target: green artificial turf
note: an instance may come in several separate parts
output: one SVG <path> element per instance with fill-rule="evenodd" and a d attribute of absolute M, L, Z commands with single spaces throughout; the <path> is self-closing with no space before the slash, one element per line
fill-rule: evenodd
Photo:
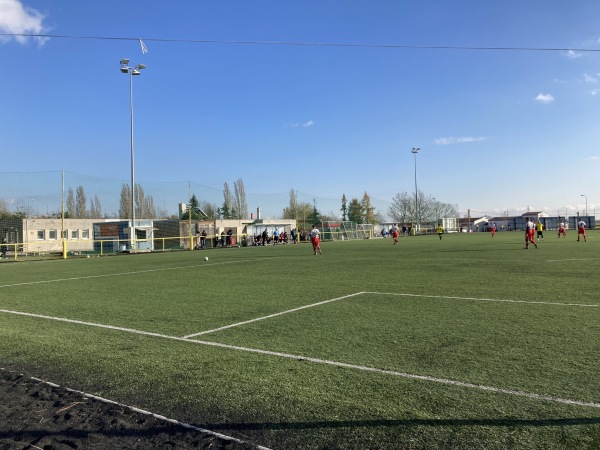
<path fill-rule="evenodd" d="M 309 245 L 287 245 L 0 264 L 0 365 L 6 367 L 273 448 L 600 448 L 600 234 L 591 230 L 587 243 L 558 238 L 549 231 L 536 249 L 525 250 L 522 232 L 500 232 L 493 238 L 487 233 L 402 238 L 395 247 L 390 239 L 322 243 L 322 256 L 314 256 Z"/>

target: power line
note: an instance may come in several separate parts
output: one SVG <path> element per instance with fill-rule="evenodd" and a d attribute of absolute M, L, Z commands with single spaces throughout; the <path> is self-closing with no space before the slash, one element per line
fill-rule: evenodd
<path fill-rule="evenodd" d="M 351 48 L 404 49 L 429 50 L 461 50 L 484 51 L 501 51 L 556 52 L 600 52 L 600 49 L 583 48 L 539 47 L 505 47 L 471 46 L 445 45 L 423 45 L 401 44 L 380 44 L 346 43 L 308 42 L 266 41 L 216 40 L 154 38 L 105 36 L 88 36 L 41 34 L 11 33 L 0 33 L 0 36 L 11 37 L 49 38 L 64 39 L 126 41 L 137 41 L 142 40 L 148 42 L 204 44 L 249 45 L 278 46 L 332 47 Z"/>

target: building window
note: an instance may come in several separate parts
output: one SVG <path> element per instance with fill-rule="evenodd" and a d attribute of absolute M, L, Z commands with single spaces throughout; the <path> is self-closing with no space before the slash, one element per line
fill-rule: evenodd
<path fill-rule="evenodd" d="M 64 239 L 68 239 L 68 230 L 63 230 L 62 233 L 62 238 Z"/>
<path fill-rule="evenodd" d="M 71 239 L 77 239 L 79 238 L 79 234 L 78 230 L 72 230 L 71 233 Z"/>
<path fill-rule="evenodd" d="M 85 230 L 82 230 L 81 238 L 84 239 L 89 239 L 89 230 L 87 229 L 83 229 Z"/>
<path fill-rule="evenodd" d="M 45 240 L 45 230 L 38 230 L 37 233 L 37 240 Z"/>
<path fill-rule="evenodd" d="M 57 238 L 57 230 L 49 230 L 48 237 L 49 240 L 56 240 Z"/>

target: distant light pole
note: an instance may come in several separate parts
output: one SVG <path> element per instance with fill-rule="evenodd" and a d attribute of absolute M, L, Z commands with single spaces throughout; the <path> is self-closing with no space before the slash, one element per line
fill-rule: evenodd
<path fill-rule="evenodd" d="M 417 169 L 416 156 L 417 154 L 420 150 L 420 148 L 412 148 L 411 152 L 414 154 L 415 177 L 415 218 L 418 224 L 419 219 L 418 218 L 418 199 L 417 178 Z M 416 228 L 415 230 L 415 235 L 416 233 Z"/>
<path fill-rule="evenodd" d="M 587 196 L 586 194 L 582 194 L 580 195 L 585 197 L 585 203 L 586 201 L 585 206 L 586 204 L 585 209 L 585 216 L 589 215 L 588 214 L 587 201 Z"/>
<path fill-rule="evenodd" d="M 132 79 L 134 75 L 139 75 L 141 74 L 140 70 L 147 68 L 142 64 L 138 64 L 134 67 L 129 67 L 129 59 L 125 58 L 120 61 L 121 66 L 120 71 L 123 73 L 130 75 L 130 129 L 131 161 L 131 213 L 132 221 L 130 233 L 131 242 L 130 244 L 131 248 L 130 251 L 135 251 L 135 180 L 134 157 L 134 129 L 133 108 Z"/>

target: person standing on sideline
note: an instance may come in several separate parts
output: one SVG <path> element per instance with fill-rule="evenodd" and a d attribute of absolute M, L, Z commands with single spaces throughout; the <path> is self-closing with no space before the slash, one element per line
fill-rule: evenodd
<path fill-rule="evenodd" d="M 539 239 L 543 240 L 543 225 L 539 219 L 538 220 L 536 224 L 536 229 L 537 233 L 536 237 Z"/>
<path fill-rule="evenodd" d="M 529 243 L 532 243 L 535 247 L 537 250 L 537 243 L 536 243 L 534 238 L 535 230 L 535 224 L 528 218 L 526 218 L 525 233 L 525 243 L 526 247 L 524 248 L 528 249 L 529 247 Z"/>
<path fill-rule="evenodd" d="M 496 231 L 496 225 L 493 221 L 491 224 L 491 228 L 490 228 L 492 239 L 495 235 Z"/>
<path fill-rule="evenodd" d="M 206 230 L 203 230 L 200 237 L 200 247 L 201 249 L 205 249 L 206 247 L 206 240 L 207 234 Z"/>
<path fill-rule="evenodd" d="M 393 245 L 394 244 L 395 246 L 398 242 L 399 230 L 397 226 L 397 224 L 394 224 L 392 228 Z"/>
<path fill-rule="evenodd" d="M 273 246 L 278 245 L 279 241 L 279 238 L 280 234 L 278 229 L 276 227 L 275 230 L 273 232 Z"/>
<path fill-rule="evenodd" d="M 314 255 L 316 255 L 318 250 L 320 256 L 322 254 L 320 244 L 320 233 L 318 229 L 317 230 L 316 225 L 313 225 L 310 234 L 311 241 L 313 248 Z"/>
<path fill-rule="evenodd" d="M 268 235 L 267 228 L 265 228 L 261 235 L 262 241 L 262 245 L 265 246 L 267 245 L 268 241 Z"/>
<path fill-rule="evenodd" d="M 442 239 L 443 229 L 442 225 L 440 223 L 437 227 L 437 233 L 439 237 L 440 241 Z"/>
<path fill-rule="evenodd" d="M 561 234 L 562 234 L 565 239 L 566 237 L 565 224 L 564 222 L 560 222 L 559 224 L 558 233 L 558 238 L 560 238 Z"/>
<path fill-rule="evenodd" d="M 578 227 L 578 234 L 577 241 L 580 241 L 580 235 L 583 235 L 584 241 L 587 242 L 585 230 L 586 225 L 582 218 L 578 223 L 577 225 Z"/>
<path fill-rule="evenodd" d="M 7 243 L 7 239 L 5 236 L 2 240 L 2 244 L 0 247 L 0 258 L 7 258 L 6 254 L 8 249 Z"/>

